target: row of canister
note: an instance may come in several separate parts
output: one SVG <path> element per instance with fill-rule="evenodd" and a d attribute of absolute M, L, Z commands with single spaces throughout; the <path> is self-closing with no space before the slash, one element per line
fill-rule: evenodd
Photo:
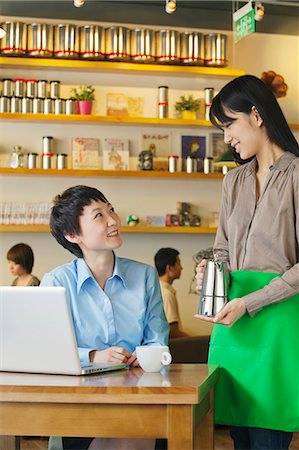
<path fill-rule="evenodd" d="M 54 163 L 55 165 L 55 156 L 56 158 L 56 168 L 59 170 L 66 169 L 66 164 L 67 154 L 61 153 L 55 155 L 51 153 L 43 153 L 41 156 L 41 167 L 44 169 L 48 169 L 55 168 Z M 11 157 L 10 167 L 15 168 L 21 168 L 25 166 L 25 155 L 19 153 L 16 147 Z M 27 154 L 26 163 L 26 167 L 29 169 L 34 169 L 38 167 L 38 160 L 39 156 L 36 152 L 31 152 Z"/>
<path fill-rule="evenodd" d="M 76 58 L 123 61 L 169 63 L 214 66 L 227 66 L 227 35 L 219 33 L 181 32 L 169 29 L 156 31 L 145 28 L 130 29 L 122 26 L 112 26 L 106 29 L 98 25 L 90 25 L 78 26 L 70 24 L 59 24 L 55 25 L 40 23 L 27 24 L 22 22 L 12 22 L 6 21 L 1 26 L 6 30 L 6 36 L 0 40 L 0 52 L 4 55 L 20 56 L 25 55 L 35 57 Z"/>
<path fill-rule="evenodd" d="M 19 113 L 26 114 L 30 113 L 37 114 L 78 114 L 78 102 L 74 99 L 70 98 L 66 99 L 58 98 L 54 99 L 48 98 L 11 97 L 1 96 L 0 99 L 0 113 Z"/>
<path fill-rule="evenodd" d="M 198 172 L 199 158 L 191 157 L 192 156 L 187 156 L 182 162 L 182 170 L 188 173 L 193 173 Z M 170 155 L 168 158 L 168 170 L 170 173 L 174 173 L 178 171 L 178 165 L 179 157 L 176 155 Z M 213 172 L 213 158 L 211 157 L 205 157 L 203 160 L 203 173 L 208 174 Z"/>
<path fill-rule="evenodd" d="M 55 99 L 60 98 L 60 81 L 53 80 L 48 82 L 47 80 L 34 80 L 32 79 L 28 80 L 20 78 L 14 80 L 9 78 L 2 79 L 2 96 L 9 97 L 21 97 L 36 98 L 34 97 L 43 98 L 48 98 Z"/>

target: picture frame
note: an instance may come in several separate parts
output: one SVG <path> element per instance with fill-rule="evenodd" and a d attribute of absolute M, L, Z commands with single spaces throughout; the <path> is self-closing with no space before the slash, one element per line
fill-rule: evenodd
<path fill-rule="evenodd" d="M 197 171 L 202 173 L 203 169 L 203 160 L 206 156 L 207 148 L 207 136 L 203 135 L 194 135 L 196 134 L 189 135 L 181 135 L 181 147 L 182 167 L 183 171 L 186 170 L 186 157 L 190 156 L 197 159 Z"/>
<path fill-rule="evenodd" d="M 168 133 L 159 132 L 155 133 L 141 133 L 141 140 L 140 144 L 141 146 L 141 150 L 151 150 L 154 156 L 168 156 L 170 149 L 170 136 Z"/>
<path fill-rule="evenodd" d="M 233 160 L 232 155 L 232 149 L 230 145 L 225 143 L 224 141 L 224 137 L 223 133 L 215 132 L 214 132 L 210 134 L 209 139 L 209 147 L 208 156 L 213 158 L 214 163 L 215 162 L 224 161 L 231 161 Z"/>
<path fill-rule="evenodd" d="M 99 169 L 99 139 L 95 138 L 89 138 L 75 137 L 72 141 L 72 165 L 73 169 Z"/>
<path fill-rule="evenodd" d="M 105 138 L 103 144 L 103 170 L 129 170 L 129 139 L 111 138 Z"/>

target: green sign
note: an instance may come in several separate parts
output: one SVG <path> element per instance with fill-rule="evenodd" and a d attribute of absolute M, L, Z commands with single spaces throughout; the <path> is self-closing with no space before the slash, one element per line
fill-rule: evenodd
<path fill-rule="evenodd" d="M 234 18 L 234 41 L 237 42 L 241 40 L 243 38 L 255 32 L 255 26 L 254 9 L 250 9 L 247 13 L 240 17 L 236 20 Z"/>

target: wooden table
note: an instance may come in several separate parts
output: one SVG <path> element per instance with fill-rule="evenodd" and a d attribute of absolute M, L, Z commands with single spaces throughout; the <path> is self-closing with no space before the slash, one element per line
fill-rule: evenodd
<path fill-rule="evenodd" d="M 1 450 L 11 450 L 13 439 L 8 436 L 55 436 L 168 438 L 168 450 L 214 449 L 213 400 L 213 389 L 218 377 L 218 367 L 214 365 L 196 364 L 173 364 L 159 373 L 145 373 L 139 368 L 79 377 L 71 376 L 8 373 L 0 372 L 0 434 L 2 438 Z"/>

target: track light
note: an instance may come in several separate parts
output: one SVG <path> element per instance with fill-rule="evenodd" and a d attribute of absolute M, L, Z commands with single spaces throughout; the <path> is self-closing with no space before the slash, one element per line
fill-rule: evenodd
<path fill-rule="evenodd" d="M 1 27 L 0 28 L 0 39 L 1 39 L 6 35 L 6 31 Z"/>
<path fill-rule="evenodd" d="M 176 11 L 176 0 L 166 0 L 165 9 L 165 11 L 169 14 L 170 14 Z"/>
<path fill-rule="evenodd" d="M 74 0 L 74 6 L 77 7 L 82 7 L 84 5 L 85 1 L 86 0 Z"/>
<path fill-rule="evenodd" d="M 256 2 L 254 7 L 255 11 L 255 15 L 254 17 L 256 21 L 261 21 L 264 17 L 265 12 L 264 11 L 264 7 L 262 3 L 260 2 Z"/>

